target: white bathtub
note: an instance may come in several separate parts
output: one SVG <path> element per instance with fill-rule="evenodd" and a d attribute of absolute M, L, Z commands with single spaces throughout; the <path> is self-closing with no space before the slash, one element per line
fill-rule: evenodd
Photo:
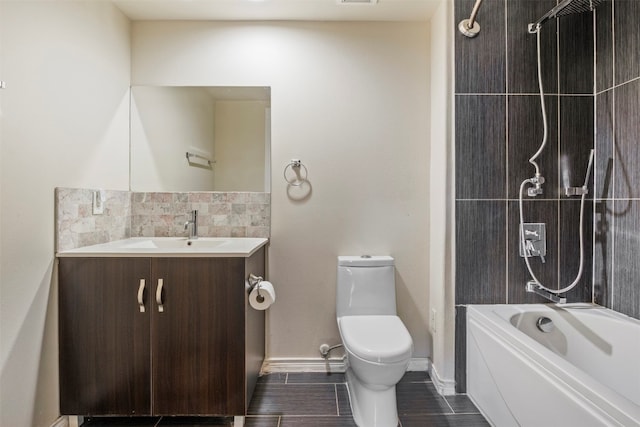
<path fill-rule="evenodd" d="M 512 426 L 535 427 L 640 426 L 640 321 L 599 306 L 588 304 L 546 305 L 469 305 L 467 311 L 467 394 L 493 426 L 501 427 Z M 545 334 L 537 328 L 536 322 L 541 317 L 552 319 L 555 329 Z"/>

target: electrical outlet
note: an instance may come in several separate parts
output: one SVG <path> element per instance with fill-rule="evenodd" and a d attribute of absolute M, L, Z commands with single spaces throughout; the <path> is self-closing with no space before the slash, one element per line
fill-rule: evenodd
<path fill-rule="evenodd" d="M 95 215 L 100 215 L 104 213 L 104 204 L 105 198 L 103 190 L 93 191 L 93 199 L 92 208 L 93 206 L 92 213 Z"/>

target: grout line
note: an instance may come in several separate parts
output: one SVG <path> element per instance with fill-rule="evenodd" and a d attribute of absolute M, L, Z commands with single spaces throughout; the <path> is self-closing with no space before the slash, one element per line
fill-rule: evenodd
<path fill-rule="evenodd" d="M 285 414 L 280 416 L 283 418 L 291 417 L 302 418 L 333 418 L 331 419 L 340 418 L 345 418 L 349 416 L 345 416 L 347 415 L 342 416 L 327 414 Z"/>
<path fill-rule="evenodd" d="M 593 99 L 593 142 L 592 147 L 594 154 L 592 173 L 593 175 L 593 196 L 592 210 L 591 255 L 591 285 L 590 302 L 595 304 L 596 262 L 596 210 L 595 195 L 598 187 L 597 168 L 599 158 L 597 150 L 598 142 L 598 111 L 597 107 L 598 71 L 598 42 L 597 9 L 594 9 L 592 16 L 593 38 L 593 90 L 594 94 Z M 584 231 L 580 230 L 581 234 Z"/>
<path fill-rule="evenodd" d="M 538 97 L 541 95 L 538 93 L 508 93 L 492 92 L 490 93 L 456 93 L 453 95 L 460 96 L 534 96 Z M 575 97 L 591 97 L 595 95 L 592 93 L 567 93 L 545 92 L 545 96 Z M 629 82 L 639 79 L 639 77 L 629 80 Z M 625 84 L 624 82 L 618 86 Z"/>
<path fill-rule="evenodd" d="M 508 18 L 509 14 L 508 1 L 504 0 L 504 22 L 505 36 L 504 40 L 505 68 L 505 91 L 507 96 L 505 96 L 505 142 L 505 188 L 507 197 L 510 191 L 509 160 L 509 94 L 510 90 L 509 73 L 509 23 Z M 509 299 L 509 203 L 505 201 L 505 253 L 503 253 L 505 265 L 504 279 L 505 287 L 505 302 L 508 303 Z"/>
<path fill-rule="evenodd" d="M 640 80 L 640 76 L 638 77 L 632 78 L 627 81 L 618 84 L 614 84 L 614 85 L 608 88 L 595 93 L 596 96 L 613 90 L 624 86 L 628 84 L 636 82 L 638 80 Z"/>
<path fill-rule="evenodd" d="M 609 260 L 605 260 L 604 268 L 610 267 L 610 284 L 607 284 L 607 301 L 603 301 L 605 306 L 609 303 L 610 308 L 614 309 L 614 298 L 616 285 L 615 280 L 615 273 L 614 262 L 615 258 L 616 222 L 617 222 L 615 213 L 611 219 L 611 262 L 609 265 Z M 611 95 L 611 112 L 612 128 L 611 130 L 613 163 L 612 168 L 611 191 L 614 198 L 612 205 L 613 212 L 615 212 L 616 180 L 617 158 L 617 138 L 616 126 L 617 122 L 616 111 L 616 91 L 612 90 Z M 612 37 L 611 41 L 612 55 L 612 80 L 614 89 L 617 87 L 616 83 L 616 61 L 617 57 L 616 46 L 616 30 L 615 26 L 616 4 L 615 0 L 611 0 L 611 27 Z M 606 206 L 605 208 L 605 216 L 606 214 Z"/>
<path fill-rule="evenodd" d="M 445 401 L 445 402 L 450 409 L 453 414 L 455 414 L 455 410 L 454 412 L 453 408 L 446 398 L 446 396 L 442 396 L 442 397 Z"/>
<path fill-rule="evenodd" d="M 281 426 L 282 418 L 281 416 L 278 416 L 278 420 L 277 427 L 280 427 Z"/>
<path fill-rule="evenodd" d="M 508 37 L 509 30 L 508 21 L 508 2 L 505 0 L 504 3 L 504 22 L 505 34 L 504 40 L 505 68 L 504 73 L 505 71 L 505 93 L 509 93 L 509 60 Z"/>
<path fill-rule="evenodd" d="M 580 199 L 576 197 L 560 197 L 556 198 L 535 198 L 525 199 L 524 202 L 550 202 L 557 201 L 564 202 L 579 201 Z M 456 199 L 456 202 L 498 202 L 496 201 L 518 202 L 518 198 L 508 199 Z M 640 197 L 623 197 L 617 198 L 613 197 L 609 197 L 603 198 L 597 197 L 593 199 L 595 202 L 608 201 L 640 201 Z"/>
<path fill-rule="evenodd" d="M 336 405 L 336 411 L 338 416 L 340 416 L 339 401 L 338 397 L 337 384 L 334 384 L 334 389 Z"/>

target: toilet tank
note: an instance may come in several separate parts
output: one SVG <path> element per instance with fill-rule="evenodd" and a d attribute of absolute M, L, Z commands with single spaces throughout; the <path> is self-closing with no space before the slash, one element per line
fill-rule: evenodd
<path fill-rule="evenodd" d="M 355 256 L 339 256 L 338 261 L 337 274 L 336 309 L 338 317 L 350 315 L 396 315 L 396 300 L 394 259 L 389 256 L 373 256 L 369 257 Z"/>

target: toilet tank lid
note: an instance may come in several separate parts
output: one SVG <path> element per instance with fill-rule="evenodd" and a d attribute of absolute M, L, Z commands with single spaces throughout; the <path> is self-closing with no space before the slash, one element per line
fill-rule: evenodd
<path fill-rule="evenodd" d="M 338 265 L 341 266 L 361 267 L 384 266 L 394 266 L 394 259 L 390 256 L 377 256 L 364 255 L 360 256 L 338 256 Z"/>

